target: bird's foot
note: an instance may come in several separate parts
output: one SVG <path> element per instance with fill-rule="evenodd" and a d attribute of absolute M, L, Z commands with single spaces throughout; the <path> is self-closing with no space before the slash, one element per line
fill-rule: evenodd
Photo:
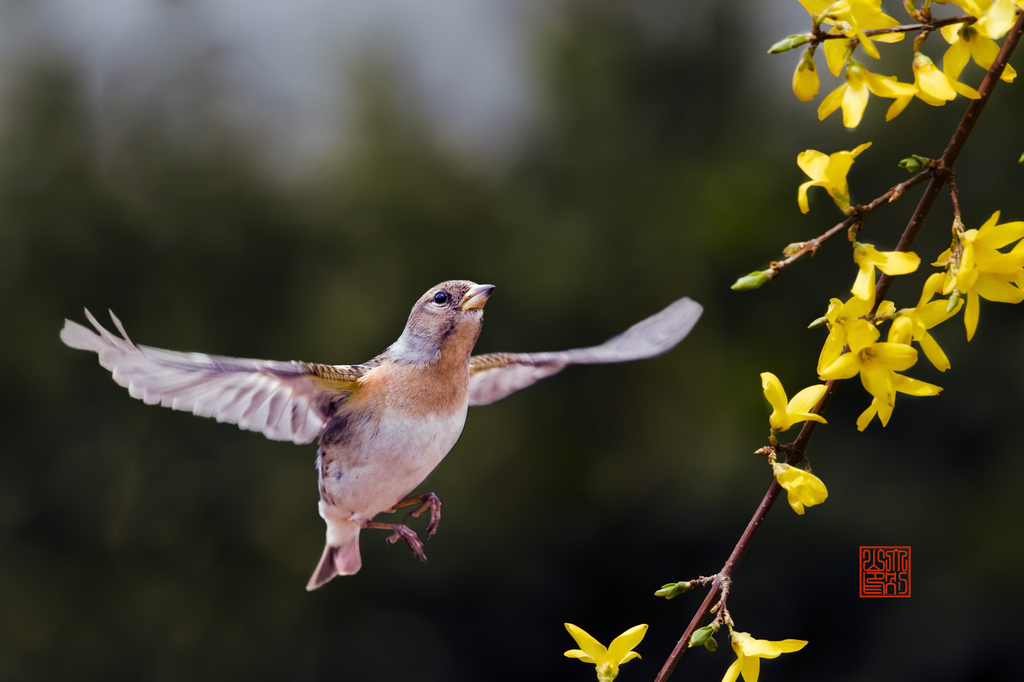
<path fill-rule="evenodd" d="M 384 513 L 395 513 L 398 509 L 415 505 L 420 505 L 416 509 L 408 513 L 405 518 L 411 517 L 417 520 L 423 512 L 429 511 L 430 520 L 426 526 L 427 534 L 426 542 L 433 537 L 437 530 L 441 516 L 441 502 L 434 492 L 429 492 L 422 495 L 405 499 Z"/>
<path fill-rule="evenodd" d="M 403 524 L 393 523 L 375 522 L 371 521 L 366 523 L 363 527 L 390 530 L 394 532 L 385 539 L 388 543 L 392 544 L 401 539 L 414 554 L 423 562 L 427 561 L 423 548 L 423 544 L 416 532 Z"/>

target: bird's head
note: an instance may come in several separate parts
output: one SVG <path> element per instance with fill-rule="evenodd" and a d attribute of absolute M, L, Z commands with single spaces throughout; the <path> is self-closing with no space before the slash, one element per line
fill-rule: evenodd
<path fill-rule="evenodd" d="M 464 280 L 452 280 L 434 286 L 423 295 L 413 307 L 402 335 L 389 349 L 392 358 L 400 362 L 422 365 L 437 363 L 444 355 L 457 359 L 468 358 L 480 332 L 482 324 L 483 308 L 494 287 L 493 285 L 480 285 Z"/>

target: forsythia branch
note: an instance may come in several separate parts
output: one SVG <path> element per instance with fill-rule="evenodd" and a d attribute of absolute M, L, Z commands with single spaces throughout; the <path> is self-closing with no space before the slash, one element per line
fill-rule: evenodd
<path fill-rule="evenodd" d="M 1013 52 L 1024 33 L 1024 12 L 1018 12 L 1016 22 L 1006 38 L 995 60 L 978 89 L 980 97 L 972 101 L 935 168 L 923 171 L 910 180 L 897 186 L 864 208 L 872 210 L 883 202 L 891 200 L 910 187 L 928 179 L 929 183 L 898 243 L 897 251 L 909 251 L 921 227 L 943 186 L 948 183 L 955 188 L 952 171 L 958 157 Z M 693 634 L 712 611 L 717 595 L 722 594 L 717 604 L 722 609 L 727 592 L 725 586 L 731 584 L 733 574 L 782 489 L 774 477 L 769 488 L 720 572 L 716 575 L 706 596 L 657 676 L 656 682 L 665 682 L 674 670 Z M 859 207 L 855 214 L 816 239 L 806 243 L 800 251 L 781 262 L 772 264 L 772 277 L 805 253 L 814 251 L 823 241 L 862 220 L 867 211 Z M 795 441 L 779 449 L 789 454 L 788 460 L 796 461 L 802 459 L 817 422 L 806 421 Z M 836 389 L 836 381 L 828 381 L 825 392 L 813 411 L 822 414 Z M 882 301 L 893 280 L 892 276 L 882 275 L 875 288 L 875 303 Z M 929 22 L 934 30 L 939 22 Z M 965 18 L 959 18 L 954 21 L 963 22 Z"/>

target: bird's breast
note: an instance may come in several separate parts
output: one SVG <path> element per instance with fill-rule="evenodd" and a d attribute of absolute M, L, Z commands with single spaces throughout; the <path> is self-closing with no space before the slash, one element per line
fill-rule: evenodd
<path fill-rule="evenodd" d="M 406 367 L 377 367 L 365 376 L 360 388 L 323 427 L 320 439 L 320 471 L 321 495 L 327 503 L 350 512 L 361 518 L 368 518 L 394 505 L 419 485 L 453 447 L 463 428 L 468 407 L 468 369 L 463 380 L 457 375 L 439 376 L 435 372 L 413 371 Z"/>

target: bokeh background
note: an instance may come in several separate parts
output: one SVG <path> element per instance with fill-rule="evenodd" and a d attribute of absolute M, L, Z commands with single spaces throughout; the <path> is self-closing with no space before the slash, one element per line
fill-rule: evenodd
<path fill-rule="evenodd" d="M 661 584 L 718 570 L 770 482 L 770 469 L 752 453 L 768 435 L 758 372 L 772 370 L 792 392 L 812 382 L 823 330 L 805 330 L 833 296 L 845 297 L 854 274 L 848 245 L 838 239 L 761 291 L 738 294 L 727 289 L 736 276 L 765 265 L 788 243 L 814 236 L 841 218 L 822 191 L 805 217 L 797 209 L 798 151 L 847 149 L 872 140 L 851 174 L 854 200 L 868 200 L 905 177 L 894 162 L 912 153 L 938 157 L 967 104 L 961 99 L 937 110 L 917 102 L 889 125 L 877 101 L 852 133 L 835 116 L 823 123 L 788 90 L 796 54 L 768 57 L 768 44 L 809 24 L 797 2 L 625 0 L 372 2 L 5 1 L 0 4 L 0 377 L 0 675 L 1 679 L 591 680 L 594 670 L 560 655 L 573 645 L 561 623 L 575 622 L 605 642 L 638 622 L 652 627 L 621 680 L 652 680 L 702 597 L 697 592 L 668 602 L 651 596 Z M 1024 309 L 983 302 L 979 332 L 968 347 L 959 319 L 936 330 L 954 368 L 941 376 L 922 361 L 911 374 L 946 387 L 936 399 L 900 398 L 891 426 L 857 433 L 853 421 L 870 399 L 856 384 L 842 387 L 809 454 L 831 497 L 802 518 L 778 504 L 740 568 L 729 604 L 739 628 L 767 639 L 810 639 L 804 652 L 764 663 L 762 680 L 1009 679 L 1019 669 L 1024 461 L 1019 428 L 1024 396 Z M 491 407 L 472 409 L 462 440 L 424 486 L 445 501 L 444 520 L 423 564 L 373 530 L 363 534 L 364 571 L 309 594 L 303 588 L 323 548 L 311 447 L 299 447 L 130 399 L 89 356 L 59 344 L 62 319 L 113 308 L 138 343 L 240 356 L 348 363 L 369 359 L 398 336 L 413 300 L 437 281 L 459 277 L 496 284 L 478 352 L 550 350 L 599 342 L 685 294 L 705 304 L 705 316 L 690 338 L 666 357 L 624 367 L 575 368 Z M 1022 85 L 999 86 L 958 165 L 966 222 L 976 228 L 997 208 L 1007 220 L 1024 220 Z M 886 544 L 913 546 L 913 597 L 902 601 L 857 598 L 857 547 Z M 871 217 L 863 239 L 891 249 L 914 206 L 917 192 Z M 733 657 L 725 642 L 717 654 L 690 651 L 675 674 L 680 679 L 718 679 Z M 950 210 L 940 199 L 917 249 L 926 264 L 947 245 Z M 886 48 L 899 61 L 883 71 L 909 80 L 910 44 Z M 914 305 L 923 274 L 893 288 L 898 305 Z"/>

